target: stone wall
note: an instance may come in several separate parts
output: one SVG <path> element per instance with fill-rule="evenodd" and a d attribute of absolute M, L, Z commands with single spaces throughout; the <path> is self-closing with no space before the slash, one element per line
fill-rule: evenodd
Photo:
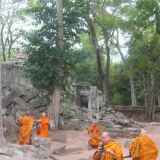
<path fill-rule="evenodd" d="M 9 86 L 7 87 L 14 86 L 19 86 L 27 88 L 31 88 L 32 86 L 28 79 L 25 76 L 24 72 L 23 67 L 22 65 L 17 63 L 18 62 L 8 62 L 6 63 L 1 63 L 1 84 L 2 88 L 5 86 Z"/>
<path fill-rule="evenodd" d="M 114 110 L 122 113 L 129 118 L 130 118 L 137 121 L 141 121 L 141 122 L 145 121 L 145 111 L 143 106 L 131 107 L 133 106 L 112 106 L 112 107 Z M 156 108 L 155 113 L 155 121 L 160 121 L 160 108 Z"/>

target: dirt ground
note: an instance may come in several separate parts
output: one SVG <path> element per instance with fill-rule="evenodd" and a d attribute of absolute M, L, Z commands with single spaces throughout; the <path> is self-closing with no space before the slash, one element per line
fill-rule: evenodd
<path fill-rule="evenodd" d="M 74 130 L 64 131 L 65 130 L 61 131 L 59 130 L 57 133 L 53 131 L 50 135 L 50 138 L 54 139 L 54 138 L 59 136 L 62 140 L 63 138 L 64 137 L 62 135 L 66 136 L 66 145 L 65 150 L 63 150 L 58 154 L 53 155 L 56 160 L 89 160 L 89 156 L 91 160 L 91 158 L 95 150 L 88 150 L 88 143 L 87 145 L 88 138 L 87 131 L 72 131 Z M 143 122 L 144 127 L 148 132 L 149 136 L 151 136 L 157 145 L 158 149 L 160 149 L 160 123 L 148 123 L 144 124 Z M 128 155 L 128 151 L 127 146 L 128 142 L 132 139 L 124 138 L 118 138 L 117 140 L 121 143 L 123 148 L 123 152 L 124 156 Z M 21 160 L 25 158 L 23 158 L 17 157 L 11 158 L 7 157 L 0 154 L 0 160 Z M 24 159 L 26 160 L 30 160 L 33 158 L 28 158 L 30 157 Z M 160 154 L 159 152 L 159 156 L 157 160 L 160 160 Z M 54 141 L 53 142 L 56 146 L 56 141 Z M 127 160 L 131 160 L 128 158 L 124 159 Z M 58 136 L 56 135 L 58 132 Z M 64 141 L 63 139 L 62 141 Z M 52 145 L 54 145 L 53 143 Z M 160 150 L 159 151 L 160 153 Z"/>
<path fill-rule="evenodd" d="M 57 159 L 58 160 L 88 160 L 89 157 L 92 157 L 94 150 L 88 150 L 87 148 L 87 144 L 88 136 L 86 131 L 64 131 L 66 134 L 66 151 L 60 154 L 55 156 Z M 158 147 L 159 150 L 160 146 L 160 123 L 146 123 L 144 128 L 148 131 L 148 133 L 154 140 Z M 119 138 L 118 141 L 122 144 L 124 156 L 128 155 L 128 150 L 125 144 L 132 139 Z M 160 152 L 159 155 L 158 160 L 160 160 Z M 126 157 L 126 160 L 129 160 L 129 158 L 127 159 Z"/>

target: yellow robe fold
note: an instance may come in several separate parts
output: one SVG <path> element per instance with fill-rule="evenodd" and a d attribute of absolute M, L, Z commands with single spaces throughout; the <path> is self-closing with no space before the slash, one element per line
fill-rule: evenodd
<path fill-rule="evenodd" d="M 117 156 L 114 156 L 110 154 L 105 152 L 101 153 L 99 157 L 96 156 L 96 155 L 99 150 L 99 147 L 97 150 L 94 154 L 93 159 L 91 160 L 123 160 L 123 155 L 121 145 L 117 142 L 113 140 L 111 140 L 111 141 L 104 145 L 104 149 L 105 149 L 109 151 L 110 151 L 116 155 Z"/>
<path fill-rule="evenodd" d="M 133 160 L 156 160 L 158 155 L 158 150 L 154 142 L 151 138 L 146 135 L 142 135 L 138 137 L 133 140 L 130 147 L 129 151 L 131 155 Z"/>
<path fill-rule="evenodd" d="M 38 130 L 38 132 L 37 132 L 39 136 L 43 137 L 44 138 L 48 138 L 48 134 L 49 124 L 49 118 L 45 117 L 40 119 L 39 118 L 40 128 Z"/>
<path fill-rule="evenodd" d="M 19 143 L 24 144 L 29 144 L 30 142 L 30 134 L 33 126 L 33 122 L 34 122 L 33 118 L 27 115 L 23 116 L 19 121 L 19 125 L 21 126 L 19 136 Z"/>
<path fill-rule="evenodd" d="M 96 124 L 91 124 L 88 128 L 88 134 L 90 137 L 88 141 L 88 144 L 93 148 L 97 148 L 100 142 L 101 135 L 101 131 L 100 127 Z"/>

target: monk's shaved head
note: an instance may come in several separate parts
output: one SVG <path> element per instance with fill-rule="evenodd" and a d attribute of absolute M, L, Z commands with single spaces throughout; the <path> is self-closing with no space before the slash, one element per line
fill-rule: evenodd
<path fill-rule="evenodd" d="M 42 117 L 47 117 L 47 113 L 46 112 L 42 112 Z"/>
<path fill-rule="evenodd" d="M 141 129 L 140 134 L 142 135 L 146 135 L 147 133 L 148 132 L 144 129 Z"/>
<path fill-rule="evenodd" d="M 109 136 L 109 133 L 107 132 L 103 132 L 102 134 L 102 138 L 103 137 Z"/>
<path fill-rule="evenodd" d="M 111 140 L 111 138 L 108 132 L 103 132 L 102 135 L 102 140 L 103 144 L 105 144 Z"/>

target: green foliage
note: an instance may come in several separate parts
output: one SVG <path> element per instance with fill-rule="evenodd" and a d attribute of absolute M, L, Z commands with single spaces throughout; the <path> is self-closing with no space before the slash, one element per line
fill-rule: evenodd
<path fill-rule="evenodd" d="M 64 1 L 64 34 L 65 40 L 63 52 L 59 47 L 57 41 L 57 22 L 55 2 L 50 0 L 46 1 L 47 0 L 42 0 L 40 1 L 29 1 L 27 8 L 23 10 L 24 13 L 32 16 L 32 24 L 35 25 L 36 29 L 29 33 L 24 33 L 25 37 L 28 42 L 26 46 L 25 46 L 28 56 L 27 60 L 25 64 L 27 74 L 29 75 L 30 79 L 34 86 L 40 90 L 49 92 L 51 94 L 55 86 L 63 87 L 67 84 L 70 71 L 70 67 L 73 65 L 75 57 L 72 49 L 70 48 L 79 41 L 79 33 L 83 30 L 79 22 L 79 18 L 75 11 L 70 9 L 71 5 L 73 5 L 72 1 Z"/>
<path fill-rule="evenodd" d="M 129 105 L 130 103 L 130 92 L 129 79 L 127 74 L 126 73 L 125 68 L 123 64 L 124 63 L 115 63 L 111 65 L 111 78 L 110 87 L 111 93 L 110 91 L 111 100 L 111 104 L 116 105 L 121 105 L 121 104 L 125 105 Z"/>
<path fill-rule="evenodd" d="M 86 34 L 82 34 L 84 35 L 81 35 L 81 39 L 82 47 L 81 49 L 77 50 L 77 55 L 76 62 L 73 67 L 73 70 L 72 75 L 75 82 L 89 82 L 91 85 L 96 86 L 100 89 L 102 89 L 101 81 L 99 80 L 98 75 L 96 64 L 95 54 L 93 49 L 91 45 L 87 35 Z"/>

